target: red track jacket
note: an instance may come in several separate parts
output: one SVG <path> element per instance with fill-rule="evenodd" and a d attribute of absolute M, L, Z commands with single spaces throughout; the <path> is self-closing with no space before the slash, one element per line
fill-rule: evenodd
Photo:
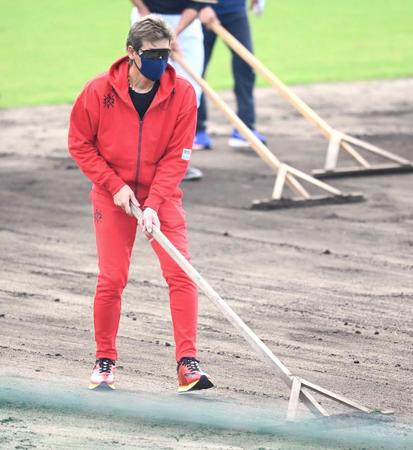
<path fill-rule="evenodd" d="M 94 189 L 113 195 L 126 184 L 132 188 L 141 205 L 152 208 L 157 211 L 162 202 L 174 198 L 181 198 L 182 194 L 179 185 L 188 167 L 196 126 L 197 105 L 194 90 L 188 81 L 176 76 L 175 70 L 169 64 L 160 81 L 160 86 L 142 121 L 133 105 L 128 92 L 128 57 L 123 57 L 115 62 L 108 71 L 88 82 L 75 103 L 71 112 L 68 144 L 70 153 L 83 172 L 94 184 Z"/>

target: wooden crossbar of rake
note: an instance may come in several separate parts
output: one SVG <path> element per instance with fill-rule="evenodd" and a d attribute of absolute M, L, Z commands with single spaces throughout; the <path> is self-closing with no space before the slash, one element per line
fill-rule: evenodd
<path fill-rule="evenodd" d="M 339 394 L 332 392 L 293 374 L 269 348 L 242 320 L 211 286 L 201 274 L 195 269 L 162 232 L 159 228 L 153 227 L 152 236 L 177 264 L 220 311 L 233 326 L 237 329 L 240 334 L 249 344 L 261 359 L 270 364 L 270 366 L 287 385 L 290 390 L 290 398 L 288 406 L 287 419 L 291 421 L 295 420 L 298 406 L 300 399 L 315 416 L 329 416 L 329 414 L 323 406 L 316 400 L 312 394 L 314 392 L 326 397 L 360 412 L 368 414 L 378 413 L 386 415 L 393 414 L 394 410 L 379 411 L 364 406 Z M 142 216 L 142 210 L 131 203 L 131 209 L 134 216 L 138 221 Z"/>
<path fill-rule="evenodd" d="M 252 209 L 274 209 L 291 207 L 308 206 L 335 203 L 352 203 L 361 201 L 365 198 L 359 193 L 345 194 L 338 189 L 307 174 L 287 164 L 281 162 L 242 121 L 209 85 L 202 77 L 198 75 L 186 61 L 178 54 L 174 53 L 173 58 L 201 87 L 203 91 L 210 99 L 224 114 L 232 124 L 250 144 L 253 149 L 261 158 L 265 162 L 277 173 L 275 184 L 273 190 L 271 199 L 255 201 L 252 205 Z M 326 196 L 312 196 L 298 180 L 298 178 L 330 194 Z M 286 183 L 299 198 L 283 198 L 283 192 Z"/>
<path fill-rule="evenodd" d="M 413 172 L 413 162 L 381 148 L 334 129 L 279 79 L 254 55 L 247 49 L 219 23 L 213 22 L 210 27 L 223 41 L 259 74 L 270 83 L 273 88 L 312 124 L 317 127 L 329 142 L 326 155 L 325 166 L 323 170 L 313 170 L 313 175 L 318 178 L 327 178 L 398 173 Z M 349 154 L 360 166 L 337 168 L 339 153 L 340 148 Z M 391 164 L 379 164 L 371 165 L 353 146 L 391 161 Z"/>

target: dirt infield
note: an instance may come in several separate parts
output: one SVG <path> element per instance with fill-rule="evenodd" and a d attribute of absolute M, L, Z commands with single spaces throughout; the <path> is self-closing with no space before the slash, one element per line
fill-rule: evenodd
<path fill-rule="evenodd" d="M 270 196 L 275 176 L 251 150 L 231 150 L 226 143 L 230 128 L 218 112 L 210 119 L 216 150 L 195 153 L 192 163 L 204 171 L 204 181 L 184 184 L 186 209 L 189 222 L 193 263 L 244 320 L 294 373 L 374 408 L 395 408 L 397 429 L 413 423 L 413 314 L 413 225 L 412 174 L 341 180 L 331 182 L 345 192 L 363 192 L 368 199 L 364 203 L 267 212 L 248 211 L 251 201 Z M 172 425 L 136 419 L 106 417 L 83 410 L 72 414 L 62 409 L 23 402 L 31 386 L 52 384 L 81 391 L 87 383 L 94 355 L 91 315 L 96 266 L 91 210 L 88 199 L 89 184 L 66 154 L 66 139 L 69 105 L 0 110 L 0 352 L 2 364 L 0 373 L 13 389 L 10 377 L 22 376 L 31 380 L 21 391 L 20 403 L 0 393 L 0 447 L 10 448 L 302 448 L 291 436 L 257 434 L 254 427 L 239 431 L 233 424 L 221 430 L 205 418 L 208 428 L 189 428 L 185 423 Z M 155 257 L 144 239 L 137 238 L 129 284 L 125 291 L 119 337 L 118 390 L 149 395 L 159 393 L 159 402 L 167 402 L 176 387 L 174 353 L 166 288 Z M 296 87 L 296 91 L 335 127 L 413 159 L 413 79 L 388 82 L 367 82 Z M 238 409 L 276 406 L 281 415 L 289 395 L 285 387 L 256 356 L 208 300 L 200 296 L 199 357 L 218 387 L 198 397 L 199 407 L 214 410 L 214 402 L 228 402 Z M 305 171 L 321 167 L 327 145 L 321 135 L 269 90 L 258 90 L 257 95 L 260 130 L 269 136 L 269 147 L 283 160 Z M 323 443 L 305 448 L 350 448 L 345 442 Z M 103 396 L 102 409 L 111 407 L 111 397 Z M 224 94 L 232 104 L 231 93 Z"/>

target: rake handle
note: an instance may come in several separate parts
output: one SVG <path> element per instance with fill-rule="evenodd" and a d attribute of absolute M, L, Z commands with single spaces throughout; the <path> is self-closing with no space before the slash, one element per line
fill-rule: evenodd
<path fill-rule="evenodd" d="M 252 53 L 244 46 L 230 33 L 221 25 L 218 23 L 214 22 L 209 26 L 217 35 L 223 39 L 225 43 L 245 61 L 268 81 L 279 93 L 303 115 L 307 120 L 320 129 L 321 132 L 329 139 L 334 131 L 332 127 L 302 100 L 277 77 Z"/>
<path fill-rule="evenodd" d="M 178 54 L 174 52 L 173 56 L 174 60 L 181 65 L 188 74 L 200 85 L 202 89 L 215 104 L 224 114 L 232 124 L 250 144 L 253 149 L 261 158 L 265 162 L 277 173 L 281 164 L 279 160 L 244 123 L 208 84 L 202 77 L 198 75 L 186 61 Z M 309 197 L 308 193 L 299 182 L 289 172 L 286 177 L 286 180 L 292 190 L 302 197 L 307 198 Z"/>
<path fill-rule="evenodd" d="M 230 307 L 181 253 L 162 232 L 159 228 L 154 226 L 151 235 L 176 263 L 188 276 L 204 293 L 224 315 L 227 319 L 240 333 L 244 338 L 265 362 L 271 362 L 272 368 L 276 368 L 278 373 L 286 384 L 291 388 L 292 382 L 292 375 L 288 368 L 284 365 Z M 131 209 L 132 213 L 137 220 L 141 219 L 143 214 L 142 210 L 131 203 Z"/>

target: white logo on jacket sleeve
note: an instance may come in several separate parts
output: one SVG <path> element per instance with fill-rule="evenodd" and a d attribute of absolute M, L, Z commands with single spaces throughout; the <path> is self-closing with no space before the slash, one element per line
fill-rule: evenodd
<path fill-rule="evenodd" d="M 181 157 L 182 159 L 187 161 L 190 160 L 191 155 L 192 151 L 192 149 L 184 148 L 182 153 L 182 157 Z"/>

